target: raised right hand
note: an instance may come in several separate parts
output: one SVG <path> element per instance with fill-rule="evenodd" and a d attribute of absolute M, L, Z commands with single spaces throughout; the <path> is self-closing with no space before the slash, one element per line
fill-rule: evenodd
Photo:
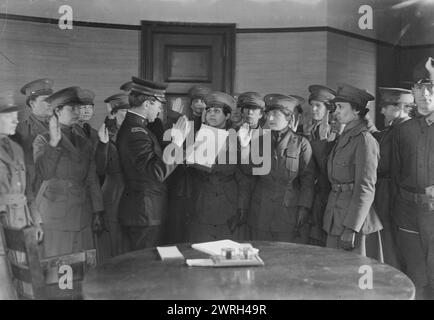
<path fill-rule="evenodd" d="M 52 147 L 56 147 L 60 141 L 62 136 L 60 126 L 57 117 L 53 116 L 52 116 L 49 121 L 49 130 L 50 140 L 49 142 Z"/>
<path fill-rule="evenodd" d="M 244 147 L 248 146 L 251 140 L 252 136 L 252 131 L 251 131 L 248 123 L 244 123 L 239 129 L 238 134 L 238 136 L 240 143 L 241 146 Z"/>
<path fill-rule="evenodd" d="M 188 118 L 184 115 L 185 116 L 181 116 L 173 126 L 172 131 L 173 129 L 173 137 L 174 135 L 173 142 L 176 144 L 181 147 L 189 132 L 191 128 L 190 122 L 189 122 Z"/>

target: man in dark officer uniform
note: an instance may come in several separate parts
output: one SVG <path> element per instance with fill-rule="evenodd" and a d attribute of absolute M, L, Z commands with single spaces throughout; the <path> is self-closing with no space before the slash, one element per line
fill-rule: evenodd
<path fill-rule="evenodd" d="M 434 298 L 434 238 L 433 234 L 434 226 L 434 80 L 434 71 L 429 58 L 427 66 L 431 74 L 431 79 L 423 79 L 415 83 L 412 89 L 417 107 L 417 116 L 397 126 L 393 133 L 392 141 L 392 176 L 398 188 L 394 203 L 393 219 L 398 228 L 397 235 L 397 243 L 403 258 L 403 268 L 407 275 L 412 279 L 416 286 L 416 296 L 420 298 Z"/>
<path fill-rule="evenodd" d="M 174 170 L 177 164 L 169 164 L 164 158 L 165 154 L 157 138 L 149 129 L 148 124 L 154 122 L 161 110 L 162 104 L 165 100 L 165 90 L 168 85 L 132 77 L 133 82 L 129 97 L 130 108 L 118 133 L 117 142 L 122 170 L 124 174 L 125 184 L 125 189 L 120 201 L 119 212 L 119 222 L 121 226 L 121 232 L 126 245 L 131 251 L 157 245 L 161 242 L 163 231 L 163 225 L 167 217 L 167 186 L 165 180 Z M 176 138 L 167 147 L 182 147 L 188 129 L 188 122 L 186 117 L 180 117 L 173 128 L 180 130 L 181 135 Z"/>
<path fill-rule="evenodd" d="M 414 98 L 410 90 L 398 88 L 390 88 L 380 87 L 379 90 L 381 97 L 380 103 L 381 111 L 385 118 L 386 129 L 372 133 L 379 143 L 380 149 L 380 158 L 377 171 L 377 180 L 374 204 L 375 209 L 382 223 L 384 228 L 381 232 L 381 237 L 383 248 L 384 262 L 397 268 L 400 268 L 396 245 L 396 236 L 395 227 L 391 221 L 391 199 L 393 199 L 394 189 L 391 180 L 391 175 L 390 168 L 392 153 L 392 133 L 394 128 L 400 124 L 410 119 L 409 112 L 414 103 Z"/>
<path fill-rule="evenodd" d="M 150 129 L 152 133 L 156 136 L 158 141 L 159 141 L 160 145 L 163 145 L 163 136 L 164 134 L 165 126 L 160 118 L 156 118 L 154 122 L 150 123 L 148 123 L 148 129 Z M 124 91 L 126 94 L 130 94 L 133 85 L 133 81 L 128 81 L 120 86 L 120 89 Z M 171 126 L 174 122 L 170 124 Z"/>
<path fill-rule="evenodd" d="M 12 138 L 19 143 L 23 149 L 25 158 L 27 179 L 27 183 L 29 190 L 35 197 L 39 189 L 42 182 L 37 179 L 35 173 L 35 166 L 33 158 L 33 142 L 37 135 L 42 134 L 48 131 L 48 119 L 53 113 L 52 107 L 44 100 L 53 93 L 52 87 L 54 82 L 50 79 L 38 79 L 23 86 L 20 91 L 27 97 L 26 104 L 31 108 L 31 112 L 27 118 L 19 123 L 16 130 L 16 135 Z"/>

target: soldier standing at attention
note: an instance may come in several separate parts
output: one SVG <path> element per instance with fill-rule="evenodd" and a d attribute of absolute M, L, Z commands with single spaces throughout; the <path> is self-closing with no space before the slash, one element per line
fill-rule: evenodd
<path fill-rule="evenodd" d="M 20 144 L 23 149 L 26 164 L 27 186 L 34 196 L 36 196 L 42 182 L 36 179 L 35 170 L 35 166 L 33 158 L 33 142 L 37 135 L 45 133 L 48 131 L 48 119 L 53 113 L 53 109 L 45 100 L 49 95 L 53 93 L 52 87 L 54 82 L 50 79 L 40 79 L 31 82 L 23 86 L 20 91 L 27 97 L 26 104 L 31 108 L 31 112 L 25 120 L 19 123 L 16 130 L 16 135 L 12 138 Z"/>
<path fill-rule="evenodd" d="M 94 244 L 92 232 L 100 233 L 103 228 L 102 216 L 103 212 L 102 192 L 96 175 L 95 162 L 92 146 L 89 139 L 83 135 L 74 125 L 78 119 L 78 108 L 81 104 L 78 87 L 69 87 L 56 92 L 49 96 L 46 100 L 54 108 L 54 115 L 50 118 L 49 132 L 37 136 L 33 144 L 36 173 L 43 181 L 36 199 L 36 205 L 42 217 L 45 232 L 44 253 L 46 257 L 68 254 L 94 248 Z"/>
<path fill-rule="evenodd" d="M 338 121 L 345 126 L 340 138 L 334 146 L 328 160 L 328 177 L 331 184 L 331 190 L 324 216 L 323 227 L 327 234 L 326 246 L 346 250 L 351 250 L 362 255 L 366 256 L 366 235 L 376 232 L 382 229 L 381 223 L 372 206 L 374 199 L 377 174 L 377 167 L 379 159 L 379 146 L 372 134 L 368 132 L 367 123 L 365 116 L 369 110 L 366 104 L 375 98 L 366 91 L 342 83 L 338 88 L 336 97 L 333 101 L 336 106 L 336 116 Z"/>
<path fill-rule="evenodd" d="M 312 215 L 310 235 L 310 243 L 315 245 L 326 246 L 326 234 L 322 228 L 324 212 L 326 207 L 328 198 L 331 188 L 327 173 L 327 160 L 333 145 L 336 134 L 332 132 L 332 128 L 329 123 L 329 114 L 334 111 L 333 106 L 330 101 L 335 98 L 336 92 L 328 87 L 320 85 L 311 85 L 308 89 L 310 93 L 308 100 L 311 111 L 311 122 L 303 127 L 304 135 L 307 137 L 311 144 L 315 166 L 315 193 L 314 202 L 312 210 Z"/>
<path fill-rule="evenodd" d="M 178 164 L 168 164 L 161 146 L 155 134 L 149 129 L 148 124 L 154 122 L 161 111 L 162 103 L 166 101 L 165 92 L 167 85 L 132 77 L 133 82 L 129 96 L 130 107 L 118 133 L 117 143 L 122 171 L 124 176 L 125 188 L 119 204 L 119 219 L 123 240 L 129 250 L 136 250 L 157 245 L 161 243 L 168 211 L 168 194 L 166 180 Z M 180 117 L 173 128 L 180 131 L 181 135 L 176 137 L 167 147 L 182 147 L 184 141 L 189 129 L 187 117 Z"/>
<path fill-rule="evenodd" d="M 377 180 L 374 204 L 375 209 L 384 227 L 380 232 L 383 248 L 384 262 L 397 268 L 400 269 L 399 259 L 396 242 L 396 227 L 392 222 L 392 213 L 391 206 L 396 191 L 391 179 L 392 145 L 393 129 L 411 118 L 409 113 L 414 104 L 414 98 L 411 91 L 399 88 L 389 88 L 381 87 L 379 90 L 381 98 L 380 104 L 381 112 L 385 118 L 385 129 L 372 134 L 379 141 L 380 153 L 380 159 L 377 171 Z"/>
<path fill-rule="evenodd" d="M 307 243 L 309 231 L 307 225 L 310 210 L 313 202 L 314 182 L 312 154 L 311 147 L 307 139 L 297 134 L 293 130 L 298 115 L 296 109 L 299 104 L 299 100 L 293 97 L 280 94 L 269 94 L 264 97 L 267 120 L 266 126 L 270 127 L 272 136 L 271 145 L 271 172 L 266 175 L 254 176 L 255 180 L 253 189 L 251 206 L 247 221 L 251 240 L 284 241 L 302 243 Z"/>
<path fill-rule="evenodd" d="M 427 62 L 426 67 L 430 73 L 430 79 L 423 79 L 416 82 L 413 86 L 412 90 L 417 107 L 417 113 L 416 117 L 404 122 L 393 130 L 392 145 L 392 177 L 398 189 L 394 201 L 393 219 L 397 227 L 397 244 L 403 259 L 403 269 L 416 285 L 416 298 L 434 299 L 434 173 L 434 70 L 431 57 Z"/>
<path fill-rule="evenodd" d="M 15 101 L 14 95 L 10 93 L 0 94 L 0 223 L 6 226 L 18 228 L 22 228 L 26 226 L 33 226 L 37 229 L 35 237 L 42 242 L 43 235 L 41 224 L 42 222 L 38 212 L 31 203 L 32 199 L 26 198 L 26 170 L 24 156 L 22 148 L 8 137 L 15 133 L 18 123 L 18 112 L 19 108 Z M 0 236 L 0 279 L 6 282 L 2 282 L 0 288 L 0 299 L 10 299 L 14 298 L 14 290 L 10 281 L 11 276 L 9 275 L 1 235 Z M 11 259 L 15 259 L 19 262 L 24 262 L 25 257 L 22 253 L 14 252 L 8 252 L 12 255 Z M 27 291 L 29 288 L 24 287 L 23 290 Z"/>

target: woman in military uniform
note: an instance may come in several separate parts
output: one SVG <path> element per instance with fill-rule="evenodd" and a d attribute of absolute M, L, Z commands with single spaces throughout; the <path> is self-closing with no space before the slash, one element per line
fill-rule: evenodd
<path fill-rule="evenodd" d="M 33 199 L 25 197 L 31 187 L 26 185 L 26 171 L 23 151 L 20 146 L 8 137 L 14 134 L 18 123 L 18 107 L 12 94 L 0 95 L 0 221 L 3 225 L 17 228 L 21 228 L 32 225 L 36 228 L 36 238 L 41 242 L 43 235 L 41 225 L 42 222 L 37 210 L 35 209 Z M 11 278 L 8 272 L 2 240 L 0 235 L 0 299 L 10 299 L 15 297 L 14 291 L 12 287 Z M 25 256 L 21 253 L 14 253 L 10 252 L 11 258 L 19 262 L 24 262 Z M 22 289 L 27 293 L 32 289 L 25 285 Z M 30 191 L 30 195 L 34 194 Z"/>
<path fill-rule="evenodd" d="M 230 238 L 234 239 L 238 237 L 236 230 L 237 223 L 240 217 L 244 215 L 248 205 L 248 179 L 241 171 L 238 164 L 214 164 L 210 171 L 197 168 L 193 171 L 194 191 L 194 202 L 195 208 L 194 213 L 189 225 L 190 240 L 194 242 L 209 241 Z M 222 92 L 212 92 L 205 97 L 206 107 L 204 113 L 204 121 L 206 125 L 223 130 L 231 129 L 230 117 L 232 112 L 236 106 L 236 100 L 231 96 Z M 229 160 L 229 147 L 228 151 L 226 159 Z"/>
<path fill-rule="evenodd" d="M 92 146 L 88 138 L 81 134 L 74 125 L 79 117 L 77 108 L 81 103 L 79 96 L 80 87 L 70 87 L 54 93 L 47 98 L 47 102 L 54 108 L 55 115 L 50 120 L 50 131 L 43 135 L 38 135 L 33 144 L 34 156 L 37 174 L 43 181 L 36 199 L 36 205 L 42 216 L 45 230 L 44 253 L 47 257 L 72 253 L 94 248 L 94 244 L 92 231 L 101 232 L 101 227 L 103 206 L 101 189 L 97 178 Z"/>
<path fill-rule="evenodd" d="M 328 175 L 332 190 L 329 196 L 324 218 L 323 227 L 327 234 L 327 247 L 351 250 L 360 254 L 366 256 L 366 235 L 382 230 L 382 225 L 372 206 L 374 199 L 377 176 L 377 167 L 379 159 L 379 145 L 368 129 L 365 117 L 368 111 L 367 103 L 375 98 L 365 91 L 348 85 L 340 85 L 334 102 L 336 106 L 336 116 L 338 121 L 346 126 L 328 159 Z"/>
<path fill-rule="evenodd" d="M 327 174 L 327 159 L 333 145 L 336 134 L 332 131 L 332 127 L 329 123 L 329 113 L 334 110 L 330 101 L 335 98 L 336 92 L 328 87 L 320 85 L 311 85 L 308 89 L 310 93 L 308 100 L 311 111 L 311 121 L 303 126 L 303 132 L 310 142 L 312 147 L 313 157 L 315 165 L 315 196 L 312 210 L 312 214 L 310 236 L 310 243 L 314 245 L 326 246 L 326 234 L 322 228 L 323 215 L 326 207 L 330 189 L 330 185 Z"/>
<path fill-rule="evenodd" d="M 107 229 L 108 235 L 104 234 L 98 237 L 99 251 L 99 260 L 101 261 L 119 255 L 125 251 L 122 240 L 118 218 L 119 204 L 124 188 L 124 180 L 120 163 L 119 156 L 116 144 L 116 139 L 118 131 L 125 118 L 126 113 L 129 106 L 127 94 L 121 93 L 110 96 L 103 101 L 107 104 L 109 114 L 105 121 L 110 139 L 108 143 L 104 144 L 104 154 L 105 163 L 101 164 L 101 168 L 104 173 L 104 182 L 102 188 L 103 198 L 105 213 L 105 225 Z"/>
<path fill-rule="evenodd" d="M 271 170 L 268 174 L 255 176 L 251 205 L 247 221 L 250 232 L 250 239 L 255 240 L 283 241 L 303 243 L 307 243 L 308 237 L 308 227 L 306 223 L 309 218 L 309 211 L 312 207 L 314 183 L 312 155 L 311 147 L 307 139 L 295 133 L 292 128 L 297 116 L 296 109 L 299 104 L 299 100 L 293 97 L 279 94 L 271 94 L 264 97 L 266 107 L 267 125 L 271 130 Z M 266 139 L 266 135 L 261 138 Z"/>

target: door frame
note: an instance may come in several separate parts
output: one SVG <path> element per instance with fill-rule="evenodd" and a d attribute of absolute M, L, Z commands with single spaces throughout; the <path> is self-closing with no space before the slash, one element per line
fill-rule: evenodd
<path fill-rule="evenodd" d="M 195 23 L 173 22 L 151 21 L 141 20 L 141 43 L 140 66 L 140 77 L 153 80 L 154 71 L 153 66 L 153 35 L 157 33 L 184 34 L 196 34 L 200 35 L 207 34 L 218 34 L 223 35 L 223 40 L 224 46 L 223 50 L 224 62 L 223 60 L 225 80 L 224 78 L 224 90 L 228 93 L 233 93 L 235 73 L 235 49 L 236 27 L 236 23 Z"/>

